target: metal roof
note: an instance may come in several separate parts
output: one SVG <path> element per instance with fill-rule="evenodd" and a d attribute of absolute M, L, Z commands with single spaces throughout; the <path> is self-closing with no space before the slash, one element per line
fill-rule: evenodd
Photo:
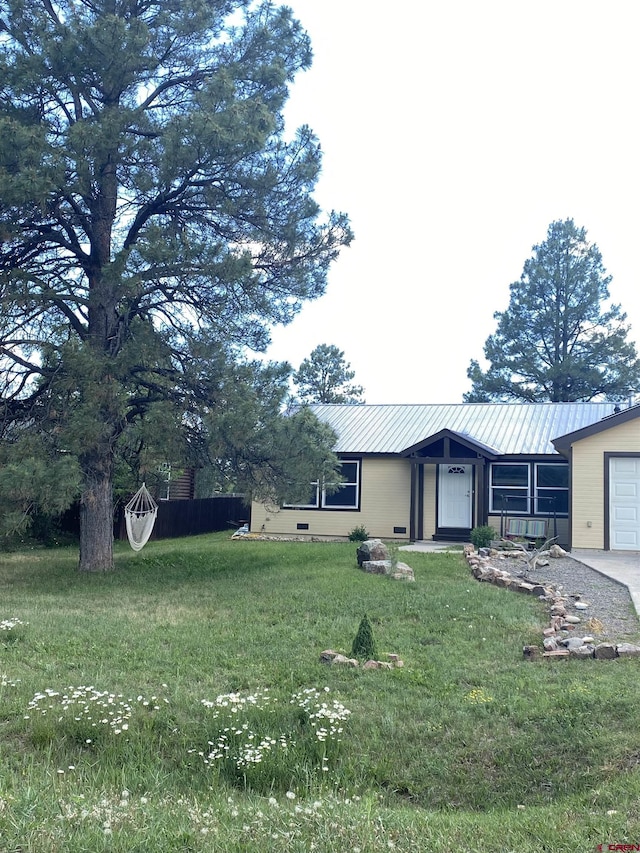
<path fill-rule="evenodd" d="M 337 453 L 398 454 L 445 429 L 460 433 L 470 440 L 494 449 L 497 454 L 557 454 L 551 440 L 591 425 L 614 413 L 616 403 L 579 402 L 575 403 L 473 403 L 451 404 L 313 404 L 310 408 L 321 421 L 329 425 L 338 436 L 335 448 Z"/>

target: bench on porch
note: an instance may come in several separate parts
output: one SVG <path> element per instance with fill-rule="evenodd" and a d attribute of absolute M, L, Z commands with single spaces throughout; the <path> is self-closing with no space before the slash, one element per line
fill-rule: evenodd
<path fill-rule="evenodd" d="M 540 539 L 545 539 L 547 535 L 547 520 L 520 519 L 512 518 L 508 519 L 507 526 L 505 533 L 505 538 L 512 539 L 520 538 L 533 541 Z"/>

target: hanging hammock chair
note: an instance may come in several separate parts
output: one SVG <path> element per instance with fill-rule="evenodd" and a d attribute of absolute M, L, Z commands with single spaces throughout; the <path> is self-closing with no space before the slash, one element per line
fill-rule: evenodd
<path fill-rule="evenodd" d="M 127 535 L 131 548 L 135 551 L 141 550 L 147 542 L 152 532 L 158 511 L 158 506 L 144 484 L 125 506 L 125 515 Z"/>

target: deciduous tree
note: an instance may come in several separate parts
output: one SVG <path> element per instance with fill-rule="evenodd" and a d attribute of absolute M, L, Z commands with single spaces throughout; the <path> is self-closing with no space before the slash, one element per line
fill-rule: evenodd
<path fill-rule="evenodd" d="M 510 285 L 510 301 L 506 311 L 493 314 L 498 323 L 496 332 L 487 339 L 483 350 L 490 367 L 483 371 L 476 359 L 472 361 L 467 373 L 472 382 L 472 390 L 463 397 L 468 402 L 518 399 L 531 402 L 548 401 L 558 402 L 585 401 L 601 398 L 613 400 L 625 399 L 640 388 L 640 362 L 633 342 L 628 340 L 629 326 L 620 305 L 608 303 L 610 277 L 606 273 L 598 247 L 588 241 L 585 229 L 578 227 L 570 220 L 551 222 L 545 242 L 533 247 L 533 256 L 525 262 L 520 280 Z"/>
<path fill-rule="evenodd" d="M 328 266 L 351 236 L 345 215 L 322 215 L 312 196 L 322 161 L 318 141 L 306 126 L 287 138 L 281 114 L 295 73 L 311 64 L 310 42 L 289 9 L 237 0 L 5 0 L 0 6 L 0 386 L 5 434 L 25 427 L 44 430 L 77 459 L 81 478 L 80 569 L 94 571 L 112 568 L 112 494 L 115 463 L 126 435 L 162 408 L 164 418 L 189 435 L 203 426 L 222 400 L 217 396 L 249 352 L 266 348 L 269 324 L 289 322 L 303 301 L 322 294 Z M 224 378 L 212 372 L 223 365 Z"/>

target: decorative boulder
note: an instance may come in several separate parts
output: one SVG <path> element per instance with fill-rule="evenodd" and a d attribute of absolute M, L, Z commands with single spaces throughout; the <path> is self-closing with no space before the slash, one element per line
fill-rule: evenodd
<path fill-rule="evenodd" d="M 557 559 L 569 556 L 568 552 L 566 551 L 560 546 L 554 543 L 549 549 L 549 556 Z"/>
<path fill-rule="evenodd" d="M 360 567 L 363 571 L 374 574 L 379 574 L 388 576 L 395 580 L 415 581 L 414 570 L 405 563 L 401 562 L 394 563 L 390 560 L 366 560 L 361 563 Z"/>
<path fill-rule="evenodd" d="M 611 660 L 617 658 L 617 650 L 614 644 L 604 642 L 606 643 L 601 643 L 595 647 L 594 656 L 596 659 L 603 660 Z"/>
<path fill-rule="evenodd" d="M 617 646 L 617 652 L 618 656 L 623 657 L 640 657 L 640 646 L 634 644 L 628 643 L 622 643 Z"/>
<path fill-rule="evenodd" d="M 391 573 L 391 577 L 396 580 L 401 580 L 413 582 L 415 581 L 415 575 L 413 569 L 405 563 L 401 562 L 397 562 L 393 568 Z"/>
<path fill-rule="evenodd" d="M 392 567 L 392 562 L 389 560 L 365 560 L 360 564 L 360 568 L 366 572 L 374 574 L 390 574 Z"/>
<path fill-rule="evenodd" d="M 366 561 L 383 561 L 389 559 L 389 553 L 385 544 L 379 539 L 370 539 L 361 543 L 358 547 L 356 554 L 359 567 Z"/>

